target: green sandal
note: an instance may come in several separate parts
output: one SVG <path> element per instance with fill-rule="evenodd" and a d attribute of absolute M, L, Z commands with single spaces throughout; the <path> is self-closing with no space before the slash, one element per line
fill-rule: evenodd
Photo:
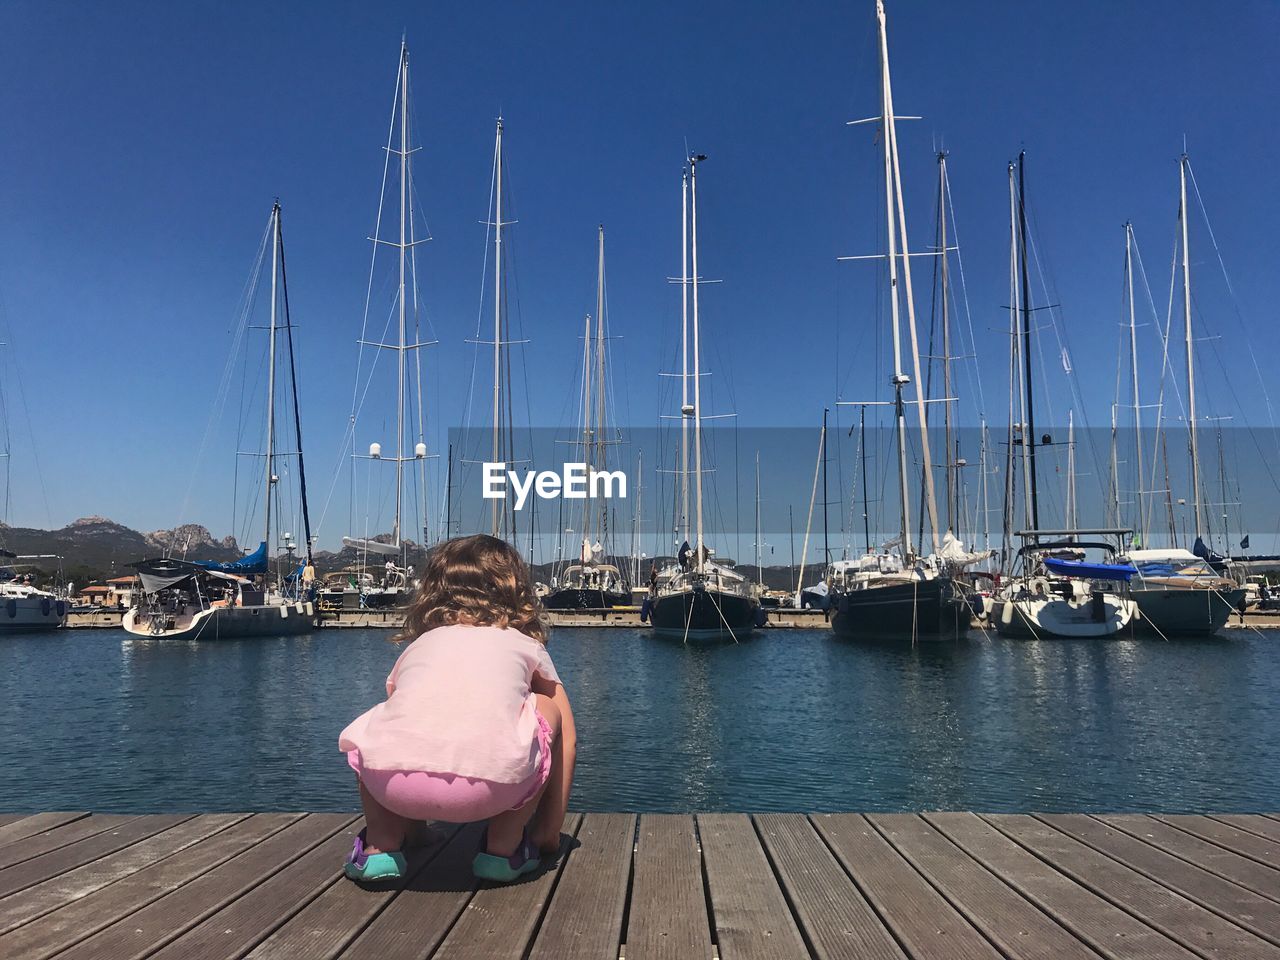
<path fill-rule="evenodd" d="M 473 873 L 477 878 L 502 883 L 509 883 L 538 869 L 541 863 L 539 851 L 529 838 L 526 830 L 514 853 L 508 857 L 484 852 L 487 845 L 487 829 L 480 842 L 480 848 L 473 861 L 472 868 Z"/>
<path fill-rule="evenodd" d="M 362 882 L 372 882 L 402 879 L 407 873 L 407 861 L 402 851 L 396 851 L 370 854 L 365 851 L 366 832 L 363 828 L 355 839 L 352 852 L 344 865 L 344 875 L 350 879 Z"/>

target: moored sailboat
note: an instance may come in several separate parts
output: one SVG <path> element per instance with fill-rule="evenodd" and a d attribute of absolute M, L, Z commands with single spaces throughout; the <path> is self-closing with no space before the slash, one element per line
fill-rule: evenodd
<path fill-rule="evenodd" d="M 580 535 L 581 548 L 576 562 L 559 571 L 542 599 L 543 606 L 550 610 L 604 609 L 631 604 L 631 590 L 622 571 L 610 559 L 610 527 L 606 500 L 589 495 L 583 501 Z M 606 384 L 605 269 L 604 227 L 598 229 L 598 258 L 595 328 L 593 333 L 591 315 L 586 316 L 584 331 L 582 415 L 582 438 L 579 442 L 588 470 L 601 471 L 607 470 L 607 451 L 612 442 L 607 435 L 606 412 L 607 390 Z"/>
<path fill-rule="evenodd" d="M 280 203 L 274 203 L 268 228 L 271 252 L 270 313 L 268 344 L 263 490 L 264 537 L 257 550 L 235 562 L 195 561 L 165 557 L 134 562 L 143 587 L 138 602 L 123 616 L 122 627 L 135 636 L 172 640 L 259 637 L 308 632 L 314 624 L 312 544 L 303 461 L 291 324 L 285 280 L 283 239 Z M 275 467 L 277 456 L 297 457 L 301 515 L 305 532 L 304 557 L 296 558 L 292 533 L 281 534 L 287 557 L 284 569 L 273 571 L 269 544 L 276 542 L 273 511 L 279 480 Z M 293 437 L 298 449 L 287 454 L 277 452 L 276 381 L 278 333 L 285 331 L 291 392 Z M 261 261 L 254 271 L 255 285 Z"/>
<path fill-rule="evenodd" d="M 854 406 L 891 405 L 895 414 L 900 517 L 899 535 L 881 554 L 868 554 L 862 559 L 833 565 L 829 573 L 833 632 L 841 638 L 905 641 L 957 639 L 968 631 L 972 615 L 965 586 L 956 578 L 953 564 L 942 556 L 924 390 L 911 279 L 911 255 L 908 245 L 888 53 L 886 19 L 882 0 L 876 0 L 881 76 L 881 112 L 878 118 L 884 154 L 887 250 L 893 358 L 893 401 L 858 402 Z M 915 387 L 914 405 L 917 411 L 923 470 L 923 496 L 933 550 L 927 557 L 917 553 L 911 538 L 910 491 L 907 468 L 906 404 L 903 388 L 913 380 L 903 369 L 901 318 L 904 300 Z"/>
<path fill-rule="evenodd" d="M 645 609 L 656 635 L 686 642 L 706 640 L 740 640 L 752 633 L 761 611 L 757 587 L 725 563 L 716 561 L 704 538 L 702 429 L 700 348 L 701 332 L 699 323 L 696 167 L 706 157 L 690 155 L 682 182 L 682 298 L 681 350 L 682 362 L 682 433 L 693 442 L 693 467 L 688 463 L 687 446 L 682 442 L 681 486 L 684 509 L 680 520 L 685 537 L 676 562 L 659 573 Z M 688 498 L 690 473 L 693 478 L 695 517 L 692 544 L 689 533 Z M 688 325 L 690 294 L 692 305 L 692 331 Z M 692 402 L 689 396 L 689 380 L 692 379 Z M 691 360 L 694 374 L 688 373 Z"/>

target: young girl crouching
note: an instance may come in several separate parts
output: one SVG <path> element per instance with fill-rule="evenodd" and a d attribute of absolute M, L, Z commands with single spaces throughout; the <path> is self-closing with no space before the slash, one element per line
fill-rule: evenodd
<path fill-rule="evenodd" d="M 357 775 L 366 823 L 343 870 L 352 880 L 369 881 L 399 878 L 407 871 L 404 850 L 421 821 L 436 820 L 454 823 L 489 821 L 472 869 L 479 878 L 506 882 L 537 869 L 541 854 L 557 850 L 573 778 L 576 755 L 576 733 L 569 701 L 546 649 L 546 632 L 528 569 L 517 552 L 500 539 L 479 535 L 446 541 L 430 551 L 399 642 L 414 639 L 398 659 L 386 681 L 387 699 L 354 720 L 340 735 L 339 746 Z"/>

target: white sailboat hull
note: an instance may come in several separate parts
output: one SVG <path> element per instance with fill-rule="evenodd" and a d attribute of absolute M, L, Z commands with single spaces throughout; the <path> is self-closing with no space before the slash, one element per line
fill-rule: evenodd
<path fill-rule="evenodd" d="M 46 592 L 34 591 L 0 595 L 0 634 L 36 632 L 58 629 L 65 625 L 69 604 Z"/>
<path fill-rule="evenodd" d="M 1133 600 L 1108 592 L 1082 598 L 1037 595 L 1015 598 L 995 598 L 989 620 L 1001 636 L 1023 639 L 1059 638 L 1066 639 L 1102 638 L 1114 636 L 1127 628 L 1135 616 L 1137 606 Z"/>

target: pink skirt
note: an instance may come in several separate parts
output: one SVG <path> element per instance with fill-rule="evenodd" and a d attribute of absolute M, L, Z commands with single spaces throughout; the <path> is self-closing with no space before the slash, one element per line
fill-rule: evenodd
<path fill-rule="evenodd" d="M 347 753 L 348 762 L 374 799 L 387 810 L 412 820 L 435 820 L 450 823 L 467 823 L 486 820 L 507 811 L 521 808 L 537 796 L 549 779 L 552 762 L 552 731 L 542 715 L 538 712 L 539 768 L 521 783 L 499 783 L 447 773 L 420 771 L 389 771 L 370 769 L 362 766 L 358 749 Z"/>

